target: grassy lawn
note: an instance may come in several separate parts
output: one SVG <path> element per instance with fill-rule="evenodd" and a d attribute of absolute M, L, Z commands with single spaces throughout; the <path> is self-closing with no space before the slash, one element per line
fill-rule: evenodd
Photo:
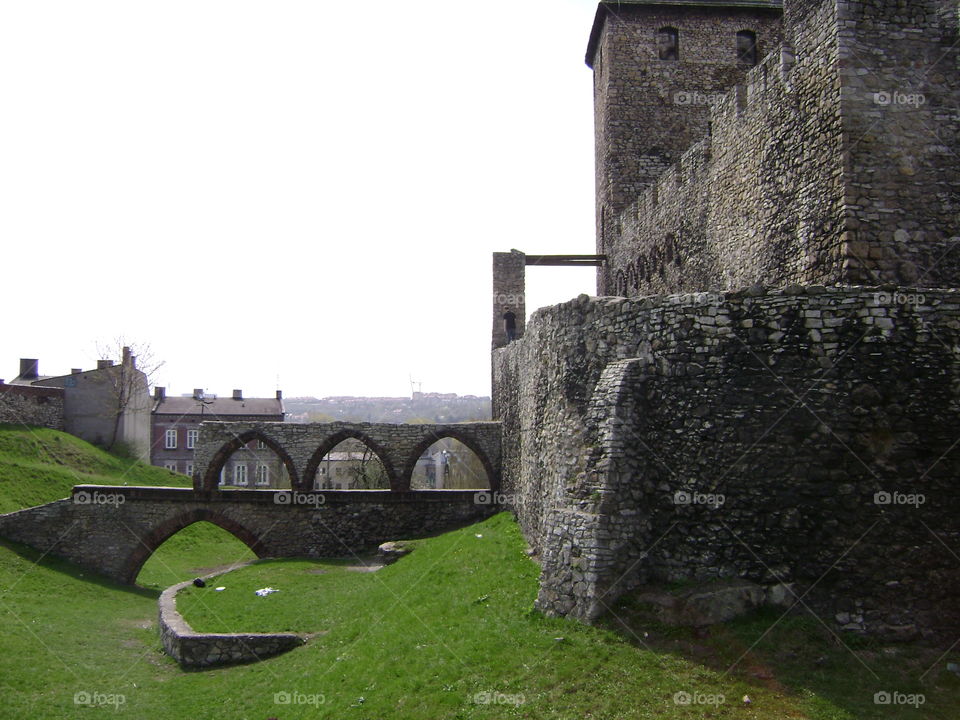
<path fill-rule="evenodd" d="M 73 436 L 49 429 L 0 424 L 0 514 L 57 500 L 69 496 L 71 488 L 78 484 L 191 486 L 191 480 L 183 475 L 109 454 Z"/>
<path fill-rule="evenodd" d="M 844 647 L 811 618 L 759 614 L 700 633 L 660 626 L 627 598 L 597 628 L 533 612 L 538 573 L 511 515 L 502 514 L 476 525 L 414 542 L 414 553 L 374 573 L 357 572 L 358 561 L 265 560 L 222 575 L 204 589 L 188 588 L 177 605 L 197 630 L 225 632 L 294 631 L 311 635 L 306 646 L 261 663 L 186 673 L 161 651 L 156 628 L 156 599 L 159 587 L 250 556 L 244 545 L 215 526 L 198 522 L 169 539 L 142 569 L 139 588 L 122 587 L 26 548 L 0 541 L 0 717 L 51 719 L 122 715 L 135 718 L 167 719 L 420 718 L 571 718 L 798 718 L 848 720 L 929 718 L 953 720 L 960 705 L 960 679 L 944 668 L 957 654 L 942 657 L 916 644 L 885 645 L 844 636 Z M 108 457 L 57 454 L 67 472 L 83 472 L 72 463 L 117 481 L 154 470 L 120 465 L 112 472 Z M 922 707 L 874 704 L 874 694 L 884 691 L 925 694 Z M 0 430 L 0 466 L 8 473 L 20 456 L 7 431 Z M 41 443 L 22 452 L 44 472 L 52 466 Z M 0 501 L 14 504 L 12 477 L 0 483 Z M 26 488 L 18 498 L 53 493 L 46 488 Z M 268 585 L 280 591 L 260 598 L 253 591 Z M 689 695 L 691 705 L 676 704 Z"/>

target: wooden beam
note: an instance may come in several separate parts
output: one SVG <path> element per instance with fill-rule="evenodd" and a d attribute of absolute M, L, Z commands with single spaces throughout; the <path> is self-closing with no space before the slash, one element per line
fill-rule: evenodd
<path fill-rule="evenodd" d="M 601 266 L 607 259 L 606 255 L 525 255 L 525 265 L 530 266 Z"/>

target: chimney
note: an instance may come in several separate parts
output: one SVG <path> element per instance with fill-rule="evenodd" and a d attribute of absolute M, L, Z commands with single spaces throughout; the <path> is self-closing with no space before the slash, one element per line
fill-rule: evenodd
<path fill-rule="evenodd" d="M 71 370 L 71 374 L 76 375 L 76 374 L 80 374 L 83 372 L 82 368 L 72 368 Z"/>
<path fill-rule="evenodd" d="M 276 393 L 276 399 L 278 400 L 282 400 L 282 390 L 277 390 Z"/>
<path fill-rule="evenodd" d="M 201 388 L 195 388 L 193 391 L 193 395 L 194 399 L 198 400 L 202 400 L 204 396 L 204 390 Z"/>
<path fill-rule="evenodd" d="M 34 359 L 20 358 L 20 371 L 19 375 L 22 379 L 29 380 L 38 378 L 38 360 Z"/>
<path fill-rule="evenodd" d="M 129 346 L 124 346 L 122 349 L 122 364 L 127 367 L 131 361 L 131 351 Z"/>
<path fill-rule="evenodd" d="M 243 399 L 242 394 L 242 390 L 240 389 L 234 389 L 233 392 L 233 399 L 236 400 L 241 400 Z"/>
<path fill-rule="evenodd" d="M 154 391 L 154 399 L 160 401 L 165 400 L 165 387 L 161 386 L 155 386 Z"/>
<path fill-rule="evenodd" d="M 97 369 L 100 370 L 112 367 L 113 365 L 113 360 L 109 359 L 101 359 L 97 361 Z"/>

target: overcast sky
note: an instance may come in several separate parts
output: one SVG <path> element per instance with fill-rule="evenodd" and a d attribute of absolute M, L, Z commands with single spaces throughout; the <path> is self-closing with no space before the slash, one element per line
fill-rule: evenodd
<path fill-rule="evenodd" d="M 241 387 L 247 396 L 270 395 L 280 386 L 287 395 L 407 395 L 411 376 L 427 391 L 486 395 L 490 392 L 491 252 L 518 248 L 530 253 L 594 253 L 592 75 L 582 61 L 596 5 L 592 0 L 487 0 L 482 3 L 198 0 L 1 2 L 0 10 L 0 232 L 3 254 L 0 378 L 15 377 L 20 357 L 38 357 L 43 375 L 95 366 L 97 347 L 120 337 L 148 345 L 165 364 L 153 380 L 176 394 L 200 387 L 222 395 Z M 528 271 L 528 311 L 595 291 L 593 269 L 544 268 Z"/>

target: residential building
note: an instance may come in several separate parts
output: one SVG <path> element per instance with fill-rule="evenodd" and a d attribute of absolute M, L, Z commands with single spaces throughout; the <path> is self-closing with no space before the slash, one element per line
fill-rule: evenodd
<path fill-rule="evenodd" d="M 284 422 L 283 394 L 278 390 L 275 398 L 244 398 L 242 390 L 236 389 L 230 398 L 221 398 L 196 388 L 189 396 L 167 397 L 165 387 L 155 387 L 151 420 L 151 464 L 192 476 L 194 467 L 194 453 L 199 434 L 199 424 L 206 420 L 238 422 Z M 279 457 L 261 441 L 253 440 L 235 452 L 225 464 L 221 474 L 221 486 L 268 489 L 290 487 L 289 474 Z"/>

